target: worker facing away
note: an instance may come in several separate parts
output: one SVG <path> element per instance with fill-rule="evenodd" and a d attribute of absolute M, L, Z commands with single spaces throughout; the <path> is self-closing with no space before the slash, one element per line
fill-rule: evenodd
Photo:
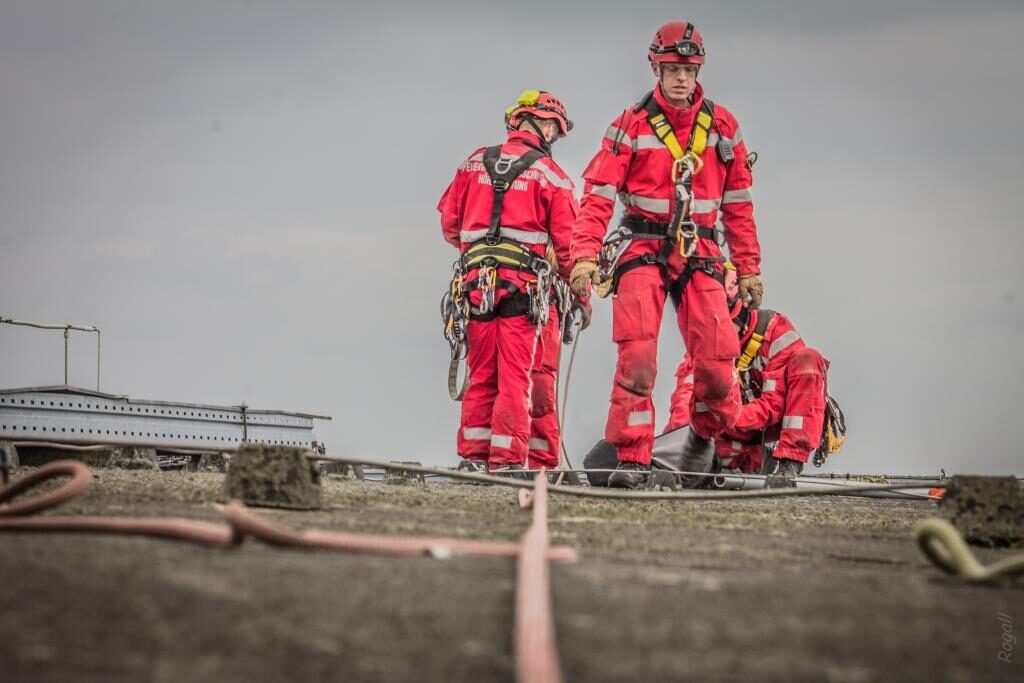
<path fill-rule="evenodd" d="M 462 252 L 452 289 L 469 310 L 466 328 L 468 383 L 463 399 L 457 442 L 458 455 L 477 470 L 501 471 L 558 466 L 560 437 L 555 409 L 555 382 L 560 346 L 558 313 L 553 298 L 560 277 L 565 282 L 569 276 L 571 232 L 578 210 L 573 183 L 551 156 L 552 145 L 573 128 L 563 104 L 549 92 L 526 90 L 506 113 L 507 138 L 503 144 L 478 149 L 463 162 L 439 202 L 443 237 Z"/>
<path fill-rule="evenodd" d="M 720 245 L 724 241 L 739 272 L 740 288 L 756 308 L 764 292 L 759 277 L 760 252 L 750 192 L 752 181 L 747 151 L 737 121 L 728 109 L 707 99 L 697 78 L 706 56 L 701 33 L 689 22 L 671 22 L 658 29 L 647 55 L 656 81 L 654 90 L 611 122 L 599 150 L 584 171 L 584 195 L 573 231 L 571 284 L 575 293 L 583 297 L 595 285 L 599 294 L 612 291 L 612 337 L 619 349 L 604 437 L 615 446 L 618 456 L 617 470 L 609 479 L 610 486 L 633 488 L 646 484 L 649 474 L 656 416 L 651 398 L 655 380 L 658 335 L 666 298 L 672 298 L 683 340 L 694 365 L 694 390 L 688 411 L 693 428 L 685 445 L 683 461 L 686 470 L 704 472 L 710 469 L 714 448 L 711 440 L 733 425 L 740 411 L 740 391 L 733 368 L 740 349 L 730 318 L 722 283 L 724 259 Z M 626 208 L 620 226 L 602 242 L 618 196 Z M 697 486 L 701 478 L 690 477 L 683 484 Z M 725 233 L 714 228 L 720 217 Z"/>

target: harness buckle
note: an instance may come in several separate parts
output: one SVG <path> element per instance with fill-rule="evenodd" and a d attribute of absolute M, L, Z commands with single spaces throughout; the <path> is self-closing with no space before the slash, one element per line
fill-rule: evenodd
<path fill-rule="evenodd" d="M 512 169 L 513 159 L 504 157 L 499 157 L 494 166 L 495 172 L 503 175 L 507 173 Z"/>

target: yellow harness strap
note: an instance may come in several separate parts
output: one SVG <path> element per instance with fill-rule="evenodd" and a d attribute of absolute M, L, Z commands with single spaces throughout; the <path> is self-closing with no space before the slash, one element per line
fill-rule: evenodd
<path fill-rule="evenodd" d="M 493 259 L 499 265 L 526 270 L 531 269 L 531 264 L 536 255 L 525 247 L 512 241 L 500 241 L 492 246 L 482 241 L 476 243 L 467 249 L 463 256 L 463 266 L 467 271 L 488 259 Z"/>
<path fill-rule="evenodd" d="M 737 361 L 736 366 L 740 372 L 746 371 L 756 357 L 765 337 L 755 331 L 751 336 L 744 348 L 741 355 Z"/>
<path fill-rule="evenodd" d="M 683 150 L 671 126 L 663 112 L 659 112 L 648 117 L 649 122 L 656 136 L 668 148 L 674 159 L 678 161 L 684 157 L 687 152 Z M 711 114 L 702 107 L 696 117 L 688 151 L 696 157 L 700 157 L 706 147 L 711 126 L 713 122 Z"/>

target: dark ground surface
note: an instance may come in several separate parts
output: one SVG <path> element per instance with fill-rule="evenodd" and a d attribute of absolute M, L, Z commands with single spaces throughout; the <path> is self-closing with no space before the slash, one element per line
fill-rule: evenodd
<path fill-rule="evenodd" d="M 1024 671 L 1024 581 L 998 587 L 969 587 L 947 577 L 926 562 L 909 537 L 914 522 L 935 512 L 929 502 L 836 498 L 729 502 L 601 502 L 553 496 L 550 507 L 553 542 L 576 546 L 581 562 L 552 568 L 556 628 L 563 669 L 567 681 L 820 681 L 848 683 L 879 681 L 1022 681 Z M 212 549 L 175 541 L 113 536 L 19 533 L 0 534 L 0 681 L 27 681 L 512 681 L 511 638 L 515 564 L 511 559 L 396 558 L 278 549 L 250 540 L 234 550 Z M 315 512 L 262 511 L 283 525 L 357 531 L 517 540 L 530 522 L 511 489 L 455 484 L 384 484 L 328 479 L 324 492 L 325 509 Z M 218 520 L 223 474 L 151 472 L 106 469 L 82 497 L 49 514 L 169 515 Z M 998 659 L 1003 633 L 999 613 L 1009 615 L 1017 642 L 1010 664 Z M 1009 551 L 980 551 L 983 562 L 1009 555 Z"/>

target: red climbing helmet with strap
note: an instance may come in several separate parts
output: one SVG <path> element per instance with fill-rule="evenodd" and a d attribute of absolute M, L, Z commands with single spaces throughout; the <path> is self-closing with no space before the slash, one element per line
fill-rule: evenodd
<path fill-rule="evenodd" d="M 516 104 L 506 110 L 505 117 L 506 126 L 510 130 L 516 130 L 526 117 L 553 120 L 557 121 L 562 137 L 573 129 L 573 122 L 568 118 L 565 106 L 554 96 L 549 92 L 537 90 L 527 90 L 521 93 Z"/>
<path fill-rule="evenodd" d="M 723 282 L 731 319 L 735 320 L 739 315 L 747 303 L 740 297 L 737 272 L 731 263 L 726 263 L 724 270 L 724 280 Z"/>
<path fill-rule="evenodd" d="M 655 34 L 649 49 L 649 61 L 656 63 L 684 63 L 701 65 L 705 63 L 705 52 L 702 36 L 698 29 L 690 22 L 669 22 L 660 27 Z"/>

